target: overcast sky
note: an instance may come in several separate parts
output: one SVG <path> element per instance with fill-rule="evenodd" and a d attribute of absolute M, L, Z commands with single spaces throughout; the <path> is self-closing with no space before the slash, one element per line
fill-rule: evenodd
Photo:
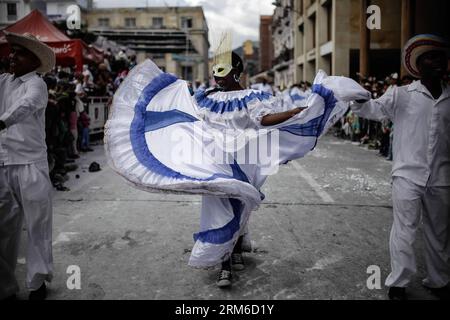
<path fill-rule="evenodd" d="M 259 40 L 259 27 L 260 15 L 272 15 L 274 7 L 271 3 L 275 0 L 94 0 L 95 6 L 100 8 L 109 7 L 135 7 L 156 6 L 202 6 L 204 10 L 210 31 L 210 39 L 219 35 L 222 30 L 229 29 L 233 30 L 233 48 L 240 47 L 245 40 Z"/>

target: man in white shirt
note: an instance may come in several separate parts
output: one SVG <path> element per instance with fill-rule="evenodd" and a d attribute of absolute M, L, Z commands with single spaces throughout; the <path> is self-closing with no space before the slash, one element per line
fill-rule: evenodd
<path fill-rule="evenodd" d="M 50 48 L 31 35 L 22 35 L 6 32 L 6 38 L 11 45 L 10 64 L 12 74 L 0 74 L 0 243 L 0 299 L 14 299 L 19 289 L 14 273 L 16 265 L 23 220 L 28 234 L 28 239 L 26 256 L 27 270 L 26 284 L 30 292 L 29 300 L 46 298 L 46 281 L 51 281 L 53 270 L 52 245 L 52 202 L 51 197 L 52 187 L 49 177 L 45 139 L 45 110 L 48 98 L 47 85 L 35 72 L 49 72 L 55 65 L 55 55 Z"/>
<path fill-rule="evenodd" d="M 393 73 L 389 78 L 389 85 L 386 91 L 389 90 L 393 89 L 398 86 L 398 75 L 397 73 Z"/>
<path fill-rule="evenodd" d="M 432 35 L 420 35 L 411 39 L 404 48 L 403 62 L 410 74 L 421 79 L 407 86 L 395 87 L 388 91 L 379 99 L 366 102 L 360 101 L 352 105 L 353 112 L 362 117 L 375 120 L 390 119 L 395 125 L 393 144 L 393 175 L 392 192 L 394 220 L 390 238 L 391 272 L 386 281 L 390 299 L 406 300 L 406 289 L 417 270 L 413 246 L 418 228 L 422 217 L 424 234 L 427 275 L 422 284 L 441 299 L 449 299 L 450 265 L 450 89 L 442 80 L 447 71 L 448 45 L 445 40 Z"/>
<path fill-rule="evenodd" d="M 91 71 L 90 70 L 88 65 L 83 65 L 83 70 L 82 74 L 84 77 L 85 82 L 87 86 L 93 86 L 94 82 L 94 78 Z"/>

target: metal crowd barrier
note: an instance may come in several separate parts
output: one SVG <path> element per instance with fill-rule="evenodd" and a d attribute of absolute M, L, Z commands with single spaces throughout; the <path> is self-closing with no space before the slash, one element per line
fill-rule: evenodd
<path fill-rule="evenodd" d="M 91 120 L 90 123 L 90 135 L 103 134 L 105 125 L 108 118 L 109 110 L 109 106 L 108 104 L 110 97 L 106 96 L 101 97 L 87 97 L 88 102 L 85 105 L 86 110 Z"/>

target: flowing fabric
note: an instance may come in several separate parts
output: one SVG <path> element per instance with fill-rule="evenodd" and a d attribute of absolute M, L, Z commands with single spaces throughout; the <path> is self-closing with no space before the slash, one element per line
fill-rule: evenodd
<path fill-rule="evenodd" d="M 294 104 L 296 107 L 300 107 L 302 108 L 306 106 L 307 99 L 311 93 L 309 90 L 305 92 L 301 90 L 297 87 L 294 87 L 290 89 L 287 89 L 285 95 L 285 99 L 286 103 L 290 104 Z"/>
<path fill-rule="evenodd" d="M 105 131 L 105 148 L 111 167 L 135 187 L 146 191 L 183 194 L 198 194 L 203 195 L 200 229 L 194 236 L 195 243 L 189 262 L 191 266 L 203 268 L 213 267 L 228 258 L 239 236 L 245 234 L 250 213 L 258 207 L 264 197 L 260 190 L 268 176 L 275 173 L 280 165 L 304 156 L 315 147 L 319 137 L 344 115 L 351 100 L 368 99 L 370 94 L 351 79 L 340 77 L 327 77 L 323 71 L 317 75 L 311 94 L 306 101 L 307 109 L 284 123 L 270 127 L 263 127 L 260 122 L 263 116 L 295 107 L 294 103 L 287 107 L 276 98 L 262 91 L 246 90 L 208 94 L 199 91 L 194 98 L 190 94 L 186 82 L 159 70 L 153 62 L 147 60 L 132 70 L 115 94 L 109 119 Z"/>

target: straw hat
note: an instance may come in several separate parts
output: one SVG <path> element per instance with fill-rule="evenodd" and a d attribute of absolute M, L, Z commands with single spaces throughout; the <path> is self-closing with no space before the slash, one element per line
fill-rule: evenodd
<path fill-rule="evenodd" d="M 441 51 L 446 52 L 447 56 L 449 56 L 449 48 L 448 44 L 446 40 L 440 37 L 434 35 L 426 34 L 421 34 L 423 35 L 418 35 L 410 39 L 405 46 L 403 50 L 402 60 L 405 67 L 409 74 L 417 78 L 420 78 L 420 73 L 417 66 L 417 61 L 420 56 L 425 53 L 431 51 Z"/>
<path fill-rule="evenodd" d="M 36 72 L 43 73 L 49 72 L 54 68 L 56 59 L 55 54 L 51 48 L 39 40 L 34 36 L 28 33 L 22 35 L 6 31 L 4 31 L 7 41 L 11 44 L 16 44 L 21 46 L 32 52 L 40 60 L 41 64 L 36 70 Z"/>

